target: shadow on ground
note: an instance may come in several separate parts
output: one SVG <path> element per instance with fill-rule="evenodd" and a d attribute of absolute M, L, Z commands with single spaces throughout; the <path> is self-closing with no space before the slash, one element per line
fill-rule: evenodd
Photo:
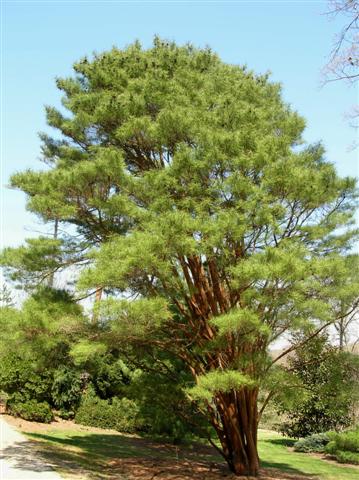
<path fill-rule="evenodd" d="M 43 461 L 36 453 L 31 442 L 18 442 L 2 449 L 2 453 L 0 455 L 0 460 L 7 461 L 17 470 L 36 472 L 42 473 L 43 472 L 53 472 L 53 466 L 52 462 L 48 462 L 45 465 Z"/>
<path fill-rule="evenodd" d="M 297 440 L 293 439 L 285 438 L 273 438 L 269 439 L 261 440 L 264 442 L 270 443 L 275 445 L 279 445 L 287 447 L 293 447 Z"/>
<path fill-rule="evenodd" d="M 213 448 L 201 445 L 197 445 L 191 449 L 172 445 L 159 443 L 140 438 L 114 434 L 90 434 L 82 435 L 74 434 L 63 436 L 35 433 L 27 435 L 33 439 L 32 443 L 41 455 L 44 460 L 57 467 L 61 473 L 66 474 L 65 478 L 83 480 L 218 480 L 223 478 L 232 479 L 239 478 L 230 474 L 226 466 Z M 289 465 L 276 463 L 266 463 L 261 476 L 261 480 L 292 480 L 313 479 L 318 477 L 304 475 L 301 471 L 293 469 Z M 286 472 L 280 472 L 284 468 Z"/>
<path fill-rule="evenodd" d="M 101 463 L 92 459 L 91 455 L 87 453 L 65 450 L 51 444 L 40 441 L 30 441 L 26 442 L 20 442 L 11 446 L 3 448 L 0 460 L 8 460 L 13 466 L 17 470 L 37 472 L 47 472 L 60 471 L 70 475 L 70 478 L 87 479 L 91 480 L 115 478 L 107 475 L 97 475 L 96 471 L 106 467 L 106 463 Z M 123 480 L 127 480 L 127 477 L 123 477 Z M 122 480 L 122 477 L 117 478 Z"/>

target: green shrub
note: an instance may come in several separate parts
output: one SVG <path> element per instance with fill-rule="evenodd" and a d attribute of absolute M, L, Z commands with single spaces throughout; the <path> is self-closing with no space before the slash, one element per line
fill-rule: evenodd
<path fill-rule="evenodd" d="M 62 409 L 60 410 L 55 412 L 59 418 L 66 420 L 70 420 L 74 419 L 75 415 L 75 411 L 73 410 L 66 410 Z"/>
<path fill-rule="evenodd" d="M 325 448 L 329 441 L 329 437 L 327 433 L 322 433 L 318 434 L 313 434 L 307 437 L 301 439 L 297 441 L 294 445 L 294 451 L 299 452 L 303 452 L 307 453 L 312 452 L 316 452 L 321 453 L 325 451 Z"/>
<path fill-rule="evenodd" d="M 122 397 L 124 396 L 124 387 L 129 385 L 133 373 L 120 358 L 116 360 L 115 356 L 109 354 L 100 358 L 97 357 L 97 364 L 92 376 L 92 383 L 97 394 L 100 398 L 107 399 L 112 398 L 117 396 Z"/>
<path fill-rule="evenodd" d="M 82 386 L 81 373 L 66 367 L 62 367 L 55 372 L 52 387 L 52 398 L 54 405 L 58 408 L 66 415 L 66 412 L 74 412 L 79 405 L 81 397 Z"/>
<path fill-rule="evenodd" d="M 356 430 L 351 430 L 339 433 L 333 432 L 328 433 L 329 440 L 330 440 L 325 449 L 325 452 L 333 456 L 341 463 L 350 463 L 359 464 L 359 428 L 354 429 Z"/>
<path fill-rule="evenodd" d="M 50 423 L 53 419 L 53 414 L 49 405 L 47 402 L 38 402 L 35 400 L 31 400 L 21 403 L 12 403 L 9 407 L 10 413 L 15 416 L 22 418 L 29 421 L 34 421 L 42 423 Z"/>
<path fill-rule="evenodd" d="M 143 427 L 143 422 L 139 415 L 139 410 L 135 402 L 126 398 L 114 398 L 110 401 L 101 399 L 95 395 L 91 391 L 85 395 L 75 416 L 75 423 L 96 427 L 114 429 L 123 432 L 132 433 L 139 430 Z"/>
<path fill-rule="evenodd" d="M 348 463 L 352 464 L 359 465 L 359 453 L 355 453 L 346 451 L 342 451 L 338 450 L 335 455 L 336 459 L 339 463 Z"/>
<path fill-rule="evenodd" d="M 52 372 L 46 371 L 39 372 L 35 371 L 33 363 L 29 360 L 20 358 L 17 354 L 11 352 L 1 356 L 0 381 L 0 389 L 8 395 L 9 402 L 18 403 L 24 403 L 32 399 L 35 399 L 40 402 L 51 402 L 51 398 Z"/>
<path fill-rule="evenodd" d="M 137 371 L 137 374 L 132 377 L 131 382 L 127 390 L 127 397 L 135 400 L 136 404 L 139 408 L 140 416 L 143 421 L 143 429 L 153 437 L 165 437 L 167 441 L 177 444 L 185 442 L 190 438 L 194 436 L 203 436 L 204 432 L 209 433 L 208 423 L 202 414 L 199 413 L 195 404 L 191 404 L 184 393 L 183 388 L 190 380 L 187 375 L 187 371 L 181 370 L 181 365 L 177 365 L 167 362 L 173 372 L 173 377 L 170 377 L 160 372 L 155 372 Z"/>

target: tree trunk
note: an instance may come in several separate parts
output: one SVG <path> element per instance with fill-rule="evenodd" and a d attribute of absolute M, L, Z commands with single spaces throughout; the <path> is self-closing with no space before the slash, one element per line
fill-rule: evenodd
<path fill-rule="evenodd" d="M 101 301 L 102 296 L 103 292 L 103 288 L 102 287 L 98 287 L 96 290 L 95 295 L 95 299 L 93 312 L 92 317 L 92 322 L 95 326 L 97 324 L 98 316 L 97 312 L 96 311 L 96 304 Z"/>
<path fill-rule="evenodd" d="M 58 219 L 55 219 L 54 226 L 53 240 L 57 240 L 58 236 L 58 223 L 59 225 Z M 53 272 L 49 275 L 48 280 L 48 285 L 50 288 L 54 288 L 54 272 Z"/>
<path fill-rule="evenodd" d="M 257 476 L 259 472 L 259 460 L 257 448 L 257 432 L 258 422 L 257 399 L 258 391 L 255 389 L 244 388 L 239 391 L 234 391 L 227 393 L 219 394 L 216 398 L 215 402 L 220 420 L 214 422 L 215 427 L 222 446 L 222 453 L 227 462 L 230 470 L 238 476 Z"/>
<path fill-rule="evenodd" d="M 345 323 L 344 319 L 341 319 L 339 322 L 338 326 L 339 338 L 339 350 L 342 351 L 344 350 L 345 343 L 346 337 L 345 327 Z"/>

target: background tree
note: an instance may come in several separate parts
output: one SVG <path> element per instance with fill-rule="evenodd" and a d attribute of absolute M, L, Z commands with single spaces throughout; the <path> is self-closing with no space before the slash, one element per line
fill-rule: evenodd
<path fill-rule="evenodd" d="M 285 395 L 277 396 L 276 403 L 280 413 L 286 413 L 287 419 L 282 426 L 282 431 L 289 436 L 298 438 L 331 430 L 339 430 L 352 424 L 354 411 L 359 399 L 357 385 L 359 370 L 359 364 L 357 355 L 353 355 L 348 352 L 344 352 L 331 345 L 328 340 L 328 335 L 323 334 L 317 336 L 297 350 L 293 356 L 289 357 L 287 367 L 288 371 L 297 377 L 299 387 L 289 402 Z"/>
<path fill-rule="evenodd" d="M 342 80 L 346 81 L 350 84 L 355 84 L 359 79 L 359 2 L 356 0 L 330 0 L 327 13 L 329 17 L 337 17 L 345 19 L 344 25 L 340 32 L 336 36 L 328 61 L 324 69 L 324 83 L 329 82 Z M 359 107 L 357 102 L 349 113 L 349 117 L 353 120 L 354 127 L 358 127 L 357 121 L 359 114 Z"/>
<path fill-rule="evenodd" d="M 340 300 L 332 305 L 337 319 L 334 323 L 334 329 L 336 333 L 339 349 L 343 351 L 349 349 L 353 350 L 358 340 L 358 331 L 359 311 L 358 307 L 359 303 L 357 277 L 359 269 L 358 258 L 357 256 L 351 258 L 352 264 L 352 276 L 349 275 L 345 284 L 336 286 L 338 292 L 340 292 L 339 296 Z"/>
<path fill-rule="evenodd" d="M 358 335 L 354 333 L 357 332 L 358 320 L 358 308 L 350 308 L 349 312 L 345 312 L 345 304 L 342 304 L 341 308 L 342 308 L 343 315 L 339 316 L 337 321 L 333 324 L 337 333 L 337 336 L 340 350 L 349 349 L 354 350 L 358 342 Z M 357 303 L 357 301 L 354 302 Z"/>
<path fill-rule="evenodd" d="M 0 291 L 0 308 L 9 307 L 14 307 L 15 304 L 10 290 L 8 286 L 4 283 L 3 282 Z"/>
<path fill-rule="evenodd" d="M 163 435 L 176 442 L 180 442 L 191 433 L 206 432 L 206 426 L 185 396 L 183 389 L 190 377 L 183 364 L 162 354 L 155 357 L 145 350 L 141 355 L 115 343 L 100 341 L 109 334 L 101 325 L 94 324 L 91 316 L 86 317 L 82 310 L 68 293 L 48 287 L 41 287 L 30 296 L 19 309 L 7 306 L 0 307 L 0 392 L 7 401 L 7 412 L 29 420 L 50 422 L 53 418 L 52 409 L 63 418 L 73 418 L 76 422 L 106 428 L 117 428 L 131 433 L 145 431 L 152 434 Z"/>
<path fill-rule="evenodd" d="M 81 331 L 85 331 L 84 319 L 80 306 L 76 304 L 66 292 L 44 288 L 39 290 L 26 300 L 21 310 L 7 307 L 1 308 L 0 321 L 2 333 L 0 343 L 0 389 L 8 395 L 8 407 L 11 411 L 21 404 L 31 403 L 36 410 L 38 402 L 46 402 L 48 412 L 50 405 L 54 405 L 52 391 L 54 375 L 57 369 L 67 365 L 73 365 L 70 353 L 72 344 L 76 342 Z"/>
<path fill-rule="evenodd" d="M 350 82 L 356 82 L 359 78 L 359 2 L 356 0 L 330 0 L 327 14 L 331 16 L 339 16 L 347 19 L 343 27 L 337 36 L 335 40 L 325 72 L 327 81 L 346 80 Z"/>
<path fill-rule="evenodd" d="M 355 235 L 351 229 L 355 182 L 349 178 L 339 179 L 332 165 L 325 161 L 321 145 L 303 145 L 304 120 L 281 101 L 280 87 L 244 68 L 225 64 L 208 49 L 198 50 L 191 46 L 181 47 L 156 39 L 153 48 L 144 51 L 137 42 L 124 50 L 116 49 L 75 64 L 75 77 L 56 81 L 64 95 L 63 104 L 69 115 L 47 107 L 47 122 L 63 135 L 60 141 L 43 136 L 43 154 L 50 168 L 44 172 L 27 171 L 13 176 L 12 185 L 28 193 L 28 208 L 47 221 L 58 219 L 59 224 L 76 226 L 77 234 L 70 242 L 59 237 L 58 268 L 68 263 L 84 265 L 79 288 L 93 290 L 106 289 L 110 297 L 98 302 L 97 322 L 107 327 L 109 341 L 168 354 L 181 360 L 191 374 L 193 383 L 186 391 L 201 407 L 217 433 L 223 455 L 232 471 L 238 475 L 258 475 L 257 430 L 260 413 L 257 408 L 258 394 L 279 358 L 272 360 L 268 354 L 269 345 L 287 332 L 304 331 L 309 339 L 336 320 L 335 307 L 342 298 L 338 284 L 344 284 L 352 270 L 354 257 L 347 255 Z M 19 250 L 8 249 L 3 260 L 11 275 L 20 275 Z M 30 258 L 33 250 L 30 245 L 23 259 Z M 42 273 L 33 268 L 32 274 Z"/>

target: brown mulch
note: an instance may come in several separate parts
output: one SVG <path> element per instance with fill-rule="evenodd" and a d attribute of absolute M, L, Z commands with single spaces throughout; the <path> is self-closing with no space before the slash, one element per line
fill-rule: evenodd
<path fill-rule="evenodd" d="M 114 474 L 114 479 L 119 475 L 126 475 L 127 480 L 220 480 L 224 479 L 229 480 L 238 480 L 239 478 L 229 472 L 225 465 L 221 465 L 216 463 L 189 461 L 180 460 L 179 462 L 159 459 L 146 459 L 132 458 L 130 459 L 119 459 L 110 463 L 109 466 Z M 259 478 L 262 480 L 310 480 L 316 477 L 285 473 L 277 469 L 269 468 L 267 469 L 261 469 Z M 249 479 L 254 479 L 254 477 L 240 477 L 242 480 Z"/>

